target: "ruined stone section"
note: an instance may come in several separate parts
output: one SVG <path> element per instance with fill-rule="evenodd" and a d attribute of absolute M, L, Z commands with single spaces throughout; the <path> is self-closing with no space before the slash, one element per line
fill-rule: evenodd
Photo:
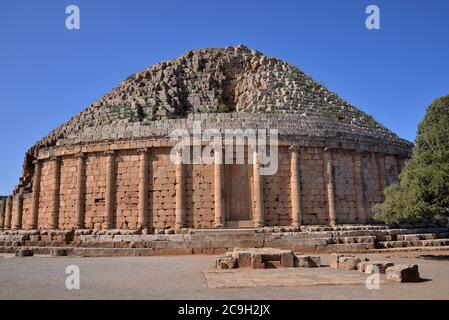
<path fill-rule="evenodd" d="M 386 269 L 386 274 L 387 280 L 395 282 L 405 283 L 406 282 L 419 282 L 421 279 L 419 274 L 419 270 L 417 265 L 395 265 L 397 266 L 393 266 Z"/>

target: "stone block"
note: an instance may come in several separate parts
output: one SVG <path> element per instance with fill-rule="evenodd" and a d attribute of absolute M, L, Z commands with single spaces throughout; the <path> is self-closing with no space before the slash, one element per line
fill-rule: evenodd
<path fill-rule="evenodd" d="M 321 261 L 320 256 L 302 255 L 297 255 L 296 257 L 296 261 L 295 266 L 300 267 L 309 268 L 313 268 L 320 267 L 321 265 Z"/>
<path fill-rule="evenodd" d="M 18 249 L 17 251 L 16 249 L 15 256 L 18 257 L 30 257 L 34 255 L 34 251 L 30 249 Z"/>
<path fill-rule="evenodd" d="M 265 264 L 262 259 L 262 254 L 254 253 L 255 254 L 251 254 L 251 268 L 254 269 L 265 269 Z"/>
<path fill-rule="evenodd" d="M 67 250 L 65 249 L 59 248 L 55 248 L 57 249 L 52 249 L 51 254 L 52 256 L 56 257 L 67 256 L 68 254 Z"/>
<path fill-rule="evenodd" d="M 358 266 L 362 259 L 356 258 L 353 256 L 344 256 L 338 258 L 338 268 L 344 270 L 357 270 Z"/>
<path fill-rule="evenodd" d="M 330 266 L 332 268 L 338 268 L 339 260 L 340 257 L 344 257 L 344 255 L 343 254 L 339 254 L 333 253 L 332 255 L 331 253 Z"/>
<path fill-rule="evenodd" d="M 280 265 L 284 268 L 291 268 L 295 267 L 295 258 L 294 254 L 290 252 L 285 252 L 287 253 L 282 253 L 281 256 Z"/>
<path fill-rule="evenodd" d="M 386 276 L 388 281 L 401 282 L 399 283 L 412 282 L 418 282 L 420 281 L 420 277 L 418 267 L 418 265 L 395 265 L 397 266 L 393 266 L 386 269 Z"/>
<path fill-rule="evenodd" d="M 234 252 L 233 256 L 238 260 L 238 264 L 239 268 L 250 268 L 251 266 L 251 253 L 247 252 Z"/>
<path fill-rule="evenodd" d="M 217 257 L 216 264 L 217 269 L 234 269 L 237 265 L 237 260 L 233 257 L 228 256 L 224 257 L 220 257 L 218 259 Z"/>
<path fill-rule="evenodd" d="M 365 271 L 366 274 L 372 274 L 377 272 L 381 273 L 385 273 L 387 268 L 394 266 L 394 263 L 390 262 L 382 261 L 374 261 L 366 264 Z"/>

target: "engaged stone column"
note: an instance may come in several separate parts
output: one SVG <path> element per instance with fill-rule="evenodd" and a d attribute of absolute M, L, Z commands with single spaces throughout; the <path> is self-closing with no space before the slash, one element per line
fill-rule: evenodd
<path fill-rule="evenodd" d="M 366 223 L 366 212 L 365 207 L 363 185 L 363 178 L 362 169 L 361 154 L 356 152 L 353 156 L 353 161 L 354 187 L 355 191 L 356 211 L 357 222 L 362 224 Z"/>
<path fill-rule="evenodd" d="M 379 189 L 379 190 L 381 201 L 384 201 L 385 178 L 385 157 L 382 155 L 378 155 L 374 157 L 376 157 L 378 173 Z"/>
<path fill-rule="evenodd" d="M 5 216 L 5 217 L 4 229 L 11 229 L 12 217 L 12 213 L 13 197 L 9 195 L 6 201 Z"/>
<path fill-rule="evenodd" d="M 22 229 L 23 211 L 23 196 L 21 193 L 16 196 L 15 215 L 14 223 L 13 228 L 15 230 L 20 230 Z"/>
<path fill-rule="evenodd" d="M 263 187 L 263 179 L 260 173 L 260 165 L 259 156 L 257 150 L 253 154 L 253 173 L 254 205 L 254 215 L 253 219 L 255 228 L 264 227 L 264 210 Z"/>
<path fill-rule="evenodd" d="M 61 161 L 59 157 L 52 158 L 53 162 L 53 185 L 51 213 L 50 229 L 59 229 L 59 216 L 60 194 L 60 187 L 61 165 Z"/>
<path fill-rule="evenodd" d="M 38 229 L 38 224 L 39 206 L 40 195 L 41 173 L 41 168 L 42 166 L 40 161 L 36 160 L 35 159 L 34 164 L 34 171 L 32 197 L 30 224 L 30 229 Z"/>
<path fill-rule="evenodd" d="M 77 155 L 77 189 L 76 212 L 76 225 L 77 229 L 85 229 L 85 190 L 86 186 L 85 165 L 85 159 L 86 157 L 84 153 L 82 153 Z"/>
<path fill-rule="evenodd" d="M 176 216 L 175 227 L 178 231 L 184 227 L 185 219 L 184 196 L 184 166 L 182 162 L 182 153 L 179 151 L 177 155 L 176 163 L 175 180 L 176 204 L 175 214 Z"/>
<path fill-rule="evenodd" d="M 292 216 L 292 227 L 299 227 L 302 223 L 303 218 L 302 216 L 301 193 L 301 181 L 300 176 L 301 178 L 300 167 L 300 152 L 297 146 L 293 146 L 290 148 L 291 156 L 291 194 Z"/>
<path fill-rule="evenodd" d="M 0 229 L 4 229 L 5 221 L 6 202 L 6 198 L 0 198 Z"/>
<path fill-rule="evenodd" d="M 332 150 L 329 148 L 325 148 L 325 164 L 326 168 L 327 186 L 328 211 L 329 217 L 329 221 L 332 226 L 337 224 L 337 221 L 335 205 L 335 195 L 334 176 Z"/>
<path fill-rule="evenodd" d="M 142 149 L 138 150 L 139 156 L 139 208 L 138 227 L 141 231 L 148 228 L 148 192 L 149 176 L 148 149 Z"/>
<path fill-rule="evenodd" d="M 224 201 L 223 186 L 223 178 L 224 174 L 223 167 L 223 156 L 222 151 L 218 151 L 220 152 L 215 152 L 214 167 L 214 201 L 215 205 L 214 207 L 215 217 L 214 224 L 215 228 L 223 228 L 225 225 Z"/>
<path fill-rule="evenodd" d="M 113 229 L 114 225 L 114 213 L 115 201 L 114 197 L 115 193 L 116 175 L 116 169 L 115 171 L 116 163 L 116 153 L 117 152 L 113 151 L 106 152 L 107 158 L 107 162 L 106 169 L 107 173 L 106 182 L 105 208 L 106 219 L 106 223 L 105 225 L 106 229 Z"/>
<path fill-rule="evenodd" d="M 403 159 L 399 157 L 395 157 L 396 159 L 397 166 L 398 170 L 398 175 L 400 175 L 403 169 L 404 165 L 404 159 Z M 398 179 L 399 181 L 399 178 Z"/>

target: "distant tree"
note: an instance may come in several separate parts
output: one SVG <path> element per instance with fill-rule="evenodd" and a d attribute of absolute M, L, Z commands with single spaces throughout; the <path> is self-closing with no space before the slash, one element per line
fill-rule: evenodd
<path fill-rule="evenodd" d="M 407 164 L 400 176 L 399 184 L 391 186 L 385 189 L 385 202 L 374 206 L 375 219 L 386 223 L 409 222 L 447 222 L 449 215 L 449 95 L 434 101 L 427 110 L 423 121 L 419 124 L 416 141 L 411 160 Z"/>

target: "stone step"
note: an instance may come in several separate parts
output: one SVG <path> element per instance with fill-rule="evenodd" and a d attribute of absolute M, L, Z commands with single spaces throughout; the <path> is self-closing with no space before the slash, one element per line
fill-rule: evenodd
<path fill-rule="evenodd" d="M 425 240 L 416 240 L 406 241 L 402 240 L 398 241 L 384 241 L 378 242 L 376 243 L 376 247 L 380 249 L 387 248 L 391 248 L 414 247 L 428 247 L 449 246 L 449 239 L 429 239 Z"/>

